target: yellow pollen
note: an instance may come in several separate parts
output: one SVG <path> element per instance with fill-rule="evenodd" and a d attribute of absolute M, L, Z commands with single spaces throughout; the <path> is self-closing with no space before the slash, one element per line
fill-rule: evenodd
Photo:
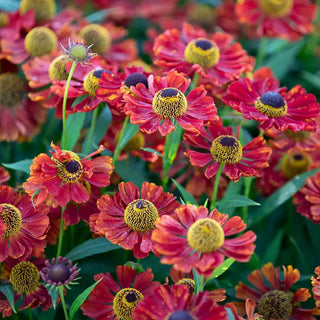
<path fill-rule="evenodd" d="M 0 13 L 0 28 L 4 27 L 8 24 L 9 20 L 8 13 L 7 13 L 3 11 L 1 12 Z"/>
<path fill-rule="evenodd" d="M 297 175 L 301 174 L 307 171 L 312 162 L 310 155 L 304 152 L 296 151 L 294 152 L 290 152 L 284 155 L 282 162 L 281 170 L 285 177 L 289 179 L 291 179 Z"/>
<path fill-rule="evenodd" d="M 214 251 L 218 249 L 223 246 L 224 240 L 224 233 L 222 228 L 220 224 L 214 220 L 209 218 L 204 218 L 198 220 L 192 225 L 188 231 L 187 238 L 188 242 L 192 248 L 202 253 L 208 253 Z"/>
<path fill-rule="evenodd" d="M 40 281 L 40 274 L 38 268 L 32 263 L 28 261 L 23 261 L 14 266 L 11 271 L 10 276 L 10 281 L 12 285 L 14 290 L 16 290 L 19 294 L 24 292 L 28 294 L 34 292 L 38 288 L 40 284 L 39 279 Z"/>
<path fill-rule="evenodd" d="M 56 49 L 57 43 L 57 37 L 55 33 L 50 29 L 46 27 L 36 27 L 29 31 L 25 38 L 25 48 L 28 53 L 33 57 L 38 56 L 42 56 L 50 53 Z"/>
<path fill-rule="evenodd" d="M 52 61 L 49 67 L 49 75 L 51 80 L 59 80 L 59 81 L 63 80 L 67 80 L 69 74 L 66 69 L 66 63 L 71 60 L 65 55 L 60 55 L 62 56 L 59 56 Z"/>
<path fill-rule="evenodd" d="M 153 230 L 155 226 L 155 222 L 158 217 L 158 213 L 157 209 L 154 204 L 147 200 L 143 199 L 138 199 L 129 203 L 126 208 L 124 214 L 124 220 L 127 225 L 133 230 L 141 232 Z"/>
<path fill-rule="evenodd" d="M 3 107 L 13 107 L 17 105 L 22 101 L 25 91 L 25 84 L 23 80 L 17 74 L 13 73 L 4 73 L 0 75 L 0 108 Z"/>
<path fill-rule="evenodd" d="M 94 76 L 94 71 L 96 70 L 91 70 L 86 76 L 83 84 L 85 91 L 89 93 L 90 96 L 95 96 L 96 94 L 96 92 L 99 87 L 99 78 L 98 78 Z"/>
<path fill-rule="evenodd" d="M 1 210 L 0 215 L 2 219 L 7 227 L 7 228 L 4 232 L 3 238 L 4 237 L 8 237 L 16 235 L 19 231 L 21 227 L 22 223 L 22 219 L 20 210 L 11 204 L 3 203 L 4 204 L 0 204 Z"/>
<path fill-rule="evenodd" d="M 156 93 L 153 99 L 152 106 L 153 104 L 153 109 L 155 113 L 159 115 L 163 118 L 176 118 L 182 116 L 186 112 L 187 108 L 187 101 L 185 96 L 179 89 L 169 87 L 162 89 Z"/>
<path fill-rule="evenodd" d="M 212 41 L 205 39 L 200 38 L 190 41 L 185 49 L 184 55 L 187 61 L 192 64 L 199 64 L 203 68 L 210 68 L 216 65 L 219 61 L 220 57 L 220 53 L 218 48 L 216 44 Z"/>
<path fill-rule="evenodd" d="M 116 295 L 113 300 L 113 309 L 116 314 L 120 319 L 125 320 L 132 320 L 132 313 L 138 305 L 139 301 L 143 299 L 145 297 L 139 291 L 133 288 L 124 288 L 126 289 L 121 289 Z"/>
<path fill-rule="evenodd" d="M 22 0 L 20 4 L 20 12 L 23 14 L 30 10 L 34 10 L 35 14 L 36 21 L 39 22 L 43 21 L 48 20 L 54 16 L 56 7 L 55 6 L 55 0 Z"/>
<path fill-rule="evenodd" d="M 272 18 L 278 18 L 283 17 L 287 15 L 291 12 L 293 5 L 293 0 L 260 0 L 260 6 L 262 10 L 264 13 Z"/>
<path fill-rule="evenodd" d="M 232 164 L 236 163 L 240 161 L 242 157 L 242 147 L 240 141 L 233 136 L 224 135 L 220 135 L 222 136 L 217 137 L 212 143 L 210 150 L 213 159 L 219 163 L 228 164 Z"/>
<path fill-rule="evenodd" d="M 186 285 L 189 289 L 190 294 L 193 294 L 195 290 L 195 281 L 192 279 L 186 278 L 184 278 L 180 280 L 175 284 L 182 285 Z"/>

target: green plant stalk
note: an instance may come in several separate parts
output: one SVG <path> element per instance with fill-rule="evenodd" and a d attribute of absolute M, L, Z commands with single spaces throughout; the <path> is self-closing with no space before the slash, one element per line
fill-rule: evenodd
<path fill-rule="evenodd" d="M 88 154 L 89 152 L 92 139 L 93 133 L 95 126 L 96 120 L 98 115 L 98 111 L 99 105 L 94 109 L 93 113 L 90 127 L 88 137 L 87 144 L 85 149 L 85 153 Z"/>
<path fill-rule="evenodd" d="M 246 177 L 244 181 L 244 196 L 245 196 L 249 198 L 251 188 L 252 180 L 253 182 L 253 177 Z M 248 217 L 248 206 L 244 206 L 243 208 L 242 206 L 242 218 L 244 222 L 246 222 Z"/>
<path fill-rule="evenodd" d="M 58 287 L 59 289 L 59 293 L 63 309 L 65 317 L 66 320 L 69 320 L 68 314 L 64 298 L 63 290 L 64 292 L 64 287 L 63 285 Z"/>
<path fill-rule="evenodd" d="M 57 259 L 61 254 L 61 252 L 63 240 L 64 227 L 63 212 L 65 211 L 66 207 L 62 207 L 61 210 L 61 217 L 60 230 L 59 234 L 58 245 L 56 257 Z"/>
<path fill-rule="evenodd" d="M 220 163 L 219 169 L 216 175 L 215 180 L 213 193 L 211 201 L 210 210 L 211 211 L 215 208 L 216 204 L 217 194 L 218 192 L 219 182 L 221 175 L 224 164 L 222 163 Z"/>
<path fill-rule="evenodd" d="M 29 308 L 29 320 L 32 320 L 32 310 L 33 309 Z"/>
<path fill-rule="evenodd" d="M 260 67 L 266 55 L 266 51 L 268 42 L 268 38 L 264 37 L 260 39 L 259 48 L 257 55 L 255 67 L 256 70 Z"/>
<path fill-rule="evenodd" d="M 114 153 L 113 160 L 113 165 L 115 166 L 116 163 L 119 155 L 121 151 L 121 142 L 123 138 L 127 126 L 129 121 L 129 116 L 127 116 L 124 121 L 122 129 L 120 133 L 119 139 Z"/>
<path fill-rule="evenodd" d="M 75 69 L 77 63 L 78 62 L 74 61 L 71 67 L 68 77 L 65 89 L 63 101 L 62 119 L 63 123 L 62 141 L 61 146 L 62 144 L 62 149 L 65 148 L 66 144 L 67 144 L 66 137 L 66 107 L 67 99 L 69 88 L 73 73 Z"/>
<path fill-rule="evenodd" d="M 195 73 L 193 77 L 193 79 L 191 83 L 189 89 L 190 87 L 190 91 L 194 89 L 197 85 L 199 76 L 199 74 Z"/>

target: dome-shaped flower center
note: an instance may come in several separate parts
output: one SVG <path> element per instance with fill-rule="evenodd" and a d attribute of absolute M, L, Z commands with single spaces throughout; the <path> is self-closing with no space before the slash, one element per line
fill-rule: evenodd
<path fill-rule="evenodd" d="M 292 292 L 286 292 L 278 290 L 273 290 L 264 294 L 260 299 L 257 305 L 257 310 L 260 315 L 262 315 L 265 320 L 289 320 L 292 314 L 293 308 L 292 302 L 293 294 Z"/>
<path fill-rule="evenodd" d="M 129 88 L 132 86 L 136 86 L 138 83 L 142 83 L 143 84 L 148 88 L 148 80 L 146 76 L 144 74 L 140 73 L 132 73 L 125 79 L 124 84 L 126 86 Z"/>
<path fill-rule="evenodd" d="M 63 283 L 68 280 L 71 274 L 70 270 L 66 265 L 60 264 L 56 264 L 52 265 L 49 272 L 47 276 L 47 278 L 53 282 L 59 283 L 59 282 Z"/>
<path fill-rule="evenodd" d="M 51 159 L 55 162 L 57 163 L 58 177 L 61 178 L 64 183 L 74 183 L 78 181 L 81 177 L 83 173 L 83 167 L 79 157 L 74 153 L 70 151 L 67 152 L 71 154 L 73 160 L 63 162 L 63 163 L 52 157 Z"/>
<path fill-rule="evenodd" d="M 215 66 L 219 61 L 220 57 L 220 53 L 218 48 L 216 44 L 209 40 L 200 38 L 190 41 L 185 49 L 184 55 L 187 61 L 192 64 L 199 64 L 203 68 L 209 68 Z"/>
<path fill-rule="evenodd" d="M 127 152 L 134 151 L 138 151 L 145 146 L 145 139 L 143 134 L 139 131 L 128 141 L 128 142 L 123 149 L 123 150 Z M 117 140 L 117 137 L 116 139 L 114 140 Z M 120 135 L 120 132 L 119 133 Z M 118 138 L 119 139 L 119 136 Z"/>
<path fill-rule="evenodd" d="M 85 41 L 83 42 L 87 45 L 93 45 L 92 47 L 92 51 L 100 55 L 101 55 L 106 52 L 109 48 L 111 43 L 111 38 L 108 30 L 104 27 L 98 24 L 90 24 L 80 30 L 80 37 Z"/>
<path fill-rule="evenodd" d="M 5 27 L 9 22 L 9 18 L 8 13 L 7 13 L 3 11 L 1 12 L 0 13 L 0 28 Z"/>
<path fill-rule="evenodd" d="M 49 75 L 51 80 L 67 80 L 69 74 L 66 69 L 66 63 L 71 60 L 65 55 L 60 55 L 62 56 L 59 56 L 52 61 L 49 67 Z"/>
<path fill-rule="evenodd" d="M 57 44 L 57 37 L 55 33 L 50 29 L 46 27 L 36 27 L 29 31 L 25 38 L 25 48 L 28 53 L 33 57 L 38 56 L 42 56 L 50 53 L 56 48 Z"/>
<path fill-rule="evenodd" d="M 124 220 L 127 225 L 133 230 L 143 232 L 152 230 L 155 226 L 155 222 L 158 217 L 158 213 L 157 209 L 154 204 L 147 200 L 143 199 L 138 199 L 129 203 L 126 208 L 124 214 Z"/>
<path fill-rule="evenodd" d="M 142 294 L 137 290 L 133 288 L 126 288 L 121 290 L 116 294 L 116 295 L 113 300 L 113 309 L 116 314 L 120 319 L 127 320 L 131 320 L 133 319 L 131 315 L 137 306 L 140 300 L 144 298 Z"/>
<path fill-rule="evenodd" d="M 98 69 L 100 70 L 93 70 L 88 73 L 85 78 L 83 85 L 86 92 L 88 92 L 90 96 L 95 96 L 96 94 L 96 92 L 99 87 L 99 79 L 101 79 L 102 73 L 106 72 L 109 73 L 109 71 L 102 69 Z"/>
<path fill-rule="evenodd" d="M 261 97 L 256 100 L 255 104 L 255 108 L 262 113 L 263 113 L 270 117 L 280 117 L 284 116 L 287 112 L 287 106 L 286 102 L 282 96 L 277 92 L 271 91 L 267 91 L 269 92 L 264 93 Z"/>
<path fill-rule="evenodd" d="M 10 204 L 5 203 L 1 204 L 0 205 L 1 210 L 0 215 L 7 228 L 4 232 L 4 237 L 8 237 L 16 235 L 19 231 L 21 227 L 22 223 L 22 219 L 20 210 L 16 207 Z"/>
<path fill-rule="evenodd" d="M 307 171 L 312 162 L 310 155 L 304 152 L 300 151 L 295 151 L 297 152 L 293 152 L 285 154 L 282 163 L 281 169 L 283 174 L 289 179 L 293 178 L 295 176 Z"/>
<path fill-rule="evenodd" d="M 186 112 L 187 106 L 187 101 L 185 96 L 179 89 L 173 88 L 164 88 L 157 92 L 155 95 L 152 103 L 154 112 L 159 115 L 163 118 L 176 118 L 182 116 Z"/>
<path fill-rule="evenodd" d="M 194 293 L 195 289 L 195 281 L 192 279 L 186 278 L 184 278 L 180 280 L 176 283 L 179 285 L 186 285 L 189 289 L 189 293 L 192 294 Z"/>
<path fill-rule="evenodd" d="M 12 268 L 10 275 L 10 281 L 12 285 L 14 290 L 18 291 L 19 294 L 24 292 L 28 294 L 33 292 L 37 289 L 39 285 L 40 275 L 38 268 L 32 263 L 28 261 L 20 262 Z"/>
<path fill-rule="evenodd" d="M 296 140 L 303 141 L 309 138 L 311 134 L 309 131 L 303 130 L 296 132 L 293 131 L 289 129 L 287 129 L 284 134 L 292 139 Z"/>
<path fill-rule="evenodd" d="M 194 320 L 194 318 L 190 315 L 188 311 L 180 310 L 176 311 L 174 311 L 170 316 L 168 320 Z"/>
<path fill-rule="evenodd" d="M 3 107 L 13 107 L 17 105 L 22 101 L 25 91 L 25 84 L 23 80 L 17 74 L 11 73 L 4 73 L 0 75 L 0 108 Z"/>
<path fill-rule="evenodd" d="M 20 12 L 23 14 L 32 9 L 35 13 L 35 17 L 37 22 L 48 20 L 54 16 L 55 12 L 55 0 L 22 0 L 20 4 Z"/>
<path fill-rule="evenodd" d="M 232 164 L 236 163 L 240 161 L 242 157 L 242 147 L 240 141 L 233 136 L 223 135 L 218 137 L 212 142 L 212 144 L 210 150 L 211 156 L 212 154 L 213 159 L 219 163 L 228 164 Z"/>
<path fill-rule="evenodd" d="M 76 62 L 85 63 L 89 61 L 92 57 L 94 54 L 91 53 L 91 49 L 87 46 L 86 47 L 83 43 L 75 42 L 70 42 L 69 40 L 69 47 L 66 49 L 63 47 L 65 53 L 71 60 Z"/>
<path fill-rule="evenodd" d="M 267 15 L 273 18 L 276 18 L 283 17 L 287 15 L 291 12 L 293 5 L 293 0 L 260 0 L 260 6 L 263 12 Z"/>
<path fill-rule="evenodd" d="M 198 220 L 192 224 L 187 234 L 187 238 L 188 242 L 192 248 L 202 253 L 208 253 L 214 251 L 218 249 L 223 245 L 224 241 L 224 232 L 222 228 L 219 223 L 212 219 L 208 218 L 204 218 Z"/>

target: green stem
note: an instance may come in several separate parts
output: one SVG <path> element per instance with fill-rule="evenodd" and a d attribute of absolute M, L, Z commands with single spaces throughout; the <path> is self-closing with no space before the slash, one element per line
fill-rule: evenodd
<path fill-rule="evenodd" d="M 63 212 L 64 212 L 66 208 L 64 207 L 62 207 L 61 210 L 61 217 L 60 230 L 59 234 L 58 245 L 56 257 L 57 259 L 61 254 L 61 252 L 63 240 L 64 227 Z"/>
<path fill-rule="evenodd" d="M 71 67 L 68 77 L 65 89 L 63 101 L 62 119 L 63 123 L 62 142 L 62 148 L 65 148 L 66 146 L 67 141 L 66 140 L 66 107 L 67 99 L 69 88 L 73 73 L 75 69 L 77 63 L 78 62 L 74 61 Z"/>
<path fill-rule="evenodd" d="M 59 286 L 59 293 L 63 309 L 65 317 L 66 320 L 69 320 L 68 314 L 64 298 L 64 293 L 63 295 L 64 288 L 63 286 Z"/>
<path fill-rule="evenodd" d="M 260 39 L 259 48 L 257 55 L 255 69 L 258 69 L 261 65 L 266 55 L 266 51 L 268 42 L 268 38 L 264 37 Z"/>
<path fill-rule="evenodd" d="M 190 87 L 190 91 L 192 90 L 197 86 L 199 75 L 198 73 L 195 73 L 193 77 L 193 79 L 191 83 L 189 89 Z"/>
<path fill-rule="evenodd" d="M 117 161 L 117 160 L 122 148 L 121 147 L 121 142 L 123 138 L 125 132 L 129 121 L 129 116 L 127 116 L 124 121 L 122 129 L 120 133 L 119 139 L 114 153 L 113 160 L 114 167 Z"/>
<path fill-rule="evenodd" d="M 244 196 L 249 197 L 251 188 L 252 180 L 253 182 L 253 177 L 246 177 L 244 181 Z M 242 206 L 242 218 L 245 223 L 247 221 L 248 213 L 248 206 L 244 206 L 243 208 Z"/>
<path fill-rule="evenodd" d="M 29 320 L 32 320 L 32 310 L 33 309 L 29 308 Z"/>
<path fill-rule="evenodd" d="M 89 152 L 92 139 L 93 133 L 95 126 L 96 121 L 98 113 L 98 110 L 99 106 L 98 106 L 94 109 L 92 118 L 89 132 L 88 137 L 88 138 L 85 150 L 85 154 L 88 154 Z"/>
<path fill-rule="evenodd" d="M 216 204 L 217 194 L 218 192 L 219 182 L 223 168 L 224 164 L 222 163 L 220 163 L 219 169 L 216 175 L 215 180 L 213 193 L 210 207 L 210 211 L 214 209 Z"/>

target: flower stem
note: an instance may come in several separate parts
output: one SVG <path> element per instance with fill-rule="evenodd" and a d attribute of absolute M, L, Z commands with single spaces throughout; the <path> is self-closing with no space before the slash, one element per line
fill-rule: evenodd
<path fill-rule="evenodd" d="M 219 182 L 221 175 L 224 164 L 222 163 L 220 163 L 219 169 L 216 175 L 215 180 L 213 193 L 210 207 L 210 211 L 214 209 L 216 204 L 217 193 L 218 193 Z"/>
<path fill-rule="evenodd" d="M 33 309 L 29 308 L 29 320 L 32 320 L 32 310 Z"/>
<path fill-rule="evenodd" d="M 190 91 L 192 90 L 197 86 L 199 75 L 198 73 L 195 73 L 193 77 L 193 79 L 190 86 Z"/>
<path fill-rule="evenodd" d="M 260 39 L 259 48 L 257 55 L 255 69 L 258 69 L 261 65 L 266 55 L 266 51 L 268 42 L 268 38 L 264 37 Z"/>
<path fill-rule="evenodd" d="M 66 140 L 66 107 L 67 99 L 69 88 L 73 73 L 75 69 L 77 63 L 78 62 L 74 61 L 71 67 L 66 84 L 63 101 L 62 119 L 63 123 L 62 142 L 62 148 L 65 148 L 66 146 L 67 141 Z"/>
<path fill-rule="evenodd" d="M 88 138 L 85 150 L 85 154 L 88 154 L 89 152 L 92 139 L 93 133 L 95 126 L 96 121 L 98 113 L 98 110 L 99 106 L 98 106 L 94 109 L 93 113 L 90 127 L 88 135 Z"/>
<path fill-rule="evenodd" d="M 120 133 L 119 139 L 114 153 L 113 160 L 113 165 L 115 166 L 116 163 L 119 155 L 121 151 L 121 147 L 120 146 L 127 126 L 129 121 L 129 116 L 127 116 L 124 121 L 122 129 Z"/>
<path fill-rule="evenodd" d="M 252 180 L 253 182 L 253 177 L 246 177 L 244 181 L 244 195 L 245 197 L 249 197 L 251 188 Z M 244 206 L 243 208 L 242 206 L 242 218 L 245 223 L 247 221 L 248 213 L 248 206 Z"/>
<path fill-rule="evenodd" d="M 64 212 L 66 208 L 64 207 L 62 207 L 61 210 L 61 217 L 60 230 L 59 234 L 58 245 L 56 257 L 57 259 L 61 254 L 61 252 L 63 240 L 64 227 L 63 212 Z"/>
<path fill-rule="evenodd" d="M 59 286 L 59 293 L 63 309 L 65 317 L 66 320 L 69 320 L 68 313 L 67 311 L 65 302 L 64 297 L 63 290 L 64 292 L 63 288 L 64 289 L 63 285 L 61 286 Z"/>

